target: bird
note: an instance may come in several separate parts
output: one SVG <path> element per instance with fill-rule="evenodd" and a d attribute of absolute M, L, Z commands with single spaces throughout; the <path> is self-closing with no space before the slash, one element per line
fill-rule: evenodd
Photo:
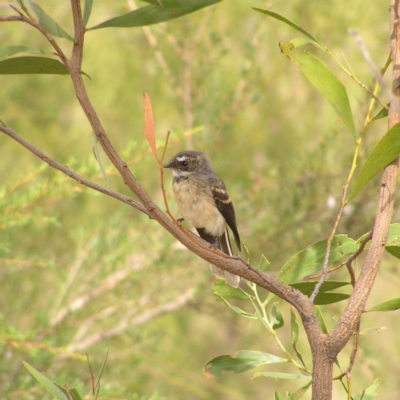
<path fill-rule="evenodd" d="M 163 168 L 171 169 L 173 177 L 172 185 L 174 196 L 183 219 L 196 229 L 200 237 L 216 248 L 231 256 L 233 255 L 229 237 L 228 226 L 232 231 L 237 247 L 241 251 L 241 242 L 237 227 L 234 206 L 223 181 L 213 170 L 209 160 L 203 152 L 187 150 L 177 153 Z M 229 285 L 235 288 L 239 287 L 240 277 L 210 264 L 211 271 L 217 276 L 223 277 Z"/>

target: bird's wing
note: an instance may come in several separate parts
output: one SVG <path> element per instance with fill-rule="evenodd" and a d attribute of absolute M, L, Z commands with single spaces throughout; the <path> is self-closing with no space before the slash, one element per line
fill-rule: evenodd
<path fill-rule="evenodd" d="M 226 190 L 226 187 L 224 183 L 218 176 L 214 175 L 215 176 L 210 177 L 210 184 L 213 198 L 215 202 L 216 206 L 226 221 L 228 225 L 232 231 L 235 239 L 235 243 L 240 251 L 241 249 L 240 239 L 236 224 L 236 220 L 235 213 L 232 201 L 229 195 Z"/>

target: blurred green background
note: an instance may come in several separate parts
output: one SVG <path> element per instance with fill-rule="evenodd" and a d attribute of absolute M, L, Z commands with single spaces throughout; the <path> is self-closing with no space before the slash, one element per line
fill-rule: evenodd
<path fill-rule="evenodd" d="M 91 99 L 113 144 L 127 161 L 133 173 L 164 210 L 158 168 L 143 135 L 143 90 L 151 96 L 158 140 L 161 147 L 168 131 L 172 131 L 166 158 L 186 148 L 204 150 L 227 185 L 235 204 L 239 230 L 252 264 L 257 266 L 262 253 L 269 259 L 269 271 L 275 275 L 287 259 L 302 248 L 330 235 L 354 149 L 354 140 L 331 108 L 280 51 L 277 43 L 300 35 L 289 27 L 252 10 L 252 6 L 272 9 L 297 22 L 330 48 L 342 60 L 346 60 L 359 79 L 371 88 L 375 80 L 348 28 L 357 29 L 379 69 L 383 66 L 389 53 L 388 2 L 338 1 L 334 4 L 320 1 L 227 1 L 166 23 L 145 28 L 96 30 L 86 33 L 83 70 L 91 77 L 84 79 Z M 95 375 L 110 351 L 102 380 L 101 398 L 152 399 L 272 399 L 274 390 L 296 390 L 301 382 L 283 382 L 262 378 L 252 381 L 252 372 L 207 379 L 201 368 L 210 358 L 244 349 L 266 351 L 282 356 L 277 345 L 258 322 L 239 317 L 211 295 L 213 277 L 206 263 L 189 253 L 155 223 L 133 209 L 83 187 L 50 168 L 5 135 L 0 135 L 0 275 L 1 279 L 0 314 L 0 391 L 2 398 L 45 399 L 45 392 L 20 363 L 25 360 L 55 381 L 90 395 L 90 378 L 85 353 L 89 354 Z M 0 75 L 0 119 L 49 156 L 100 183 L 106 185 L 92 151 L 91 131 L 67 76 Z M 362 337 L 353 379 L 355 393 L 380 377 L 379 399 L 399 397 L 396 314 L 366 314 L 361 329 L 386 327 Z M 356 239 L 370 229 L 373 223 L 378 187 L 376 180 L 358 195 L 347 208 L 338 231 Z M 0 40 L 3 46 L 29 45 L 52 51 L 43 38 L 26 23 L 1 23 Z M 395 297 L 398 290 L 398 261 L 387 254 L 369 304 Z M 357 130 L 362 126 L 369 97 L 329 59 L 316 52 L 338 75 L 348 90 Z M 130 11 L 136 4 L 132 1 L 99 1 L 95 1 L 88 27 Z M 71 34 L 72 26 L 69 2 L 36 1 Z M 387 131 L 387 120 L 379 120 L 368 129 L 361 151 L 360 166 L 376 141 Z M 131 195 L 104 155 L 111 188 Z M 345 304 L 339 303 L 325 308 L 328 327 L 333 327 Z M 345 369 L 351 349 L 349 345 L 339 359 Z M 288 327 L 280 330 L 282 342 L 291 341 Z M 301 350 L 308 361 L 307 343 L 302 332 Z M 12 14 L 5 1 L 1 2 L 0 15 Z M 344 398 L 344 391 L 335 383 L 335 399 Z M 174 215 L 179 216 L 169 189 L 169 205 Z M 58 40 L 69 55 L 70 42 Z M 279 366 L 279 371 L 296 372 L 289 366 Z M 346 272 L 337 272 L 338 279 L 348 279 Z M 282 304 L 283 316 L 288 320 L 288 308 Z M 170 189 L 170 176 L 166 175 L 166 187 Z M 395 210 L 394 222 L 399 220 L 399 211 Z"/>

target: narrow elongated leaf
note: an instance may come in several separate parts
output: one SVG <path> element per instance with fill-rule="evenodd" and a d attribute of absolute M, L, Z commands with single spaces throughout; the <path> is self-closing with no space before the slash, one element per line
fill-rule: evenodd
<path fill-rule="evenodd" d="M 353 136 L 356 137 L 354 123 L 349 101 L 346 90 L 344 86 L 325 64 L 312 54 L 308 52 L 296 50 L 295 46 L 289 42 L 280 42 L 281 51 L 288 57 L 290 61 L 298 65 L 301 71 L 304 75 L 328 102 L 335 110 Z"/>
<path fill-rule="evenodd" d="M 236 353 L 235 357 L 231 357 L 230 355 L 223 355 L 210 360 L 204 367 L 204 371 L 207 377 L 211 377 L 226 373 L 240 373 L 257 367 L 261 365 L 280 363 L 286 363 L 288 360 L 271 354 L 257 351 L 241 350 Z"/>
<path fill-rule="evenodd" d="M 300 400 L 312 384 L 312 380 L 309 381 L 309 382 L 300 388 L 290 395 L 289 400 Z"/>
<path fill-rule="evenodd" d="M 256 318 L 258 317 L 253 314 L 251 314 L 238 307 L 232 305 L 224 298 L 217 295 L 216 296 L 218 297 L 233 311 L 239 315 L 240 315 L 247 318 L 254 319 L 258 319 Z"/>
<path fill-rule="evenodd" d="M 311 281 L 307 282 L 302 282 L 292 283 L 289 285 L 299 290 L 304 294 L 308 296 L 310 296 L 314 290 L 315 286 L 318 282 L 316 281 Z M 331 281 L 325 281 L 321 287 L 320 288 L 319 293 L 321 293 L 334 290 L 336 289 L 350 284 L 349 282 Z"/>
<path fill-rule="evenodd" d="M 314 304 L 317 305 L 326 305 L 331 304 L 345 300 L 349 298 L 350 296 L 349 294 L 339 293 L 332 293 L 326 292 L 328 293 L 318 293 L 314 300 Z"/>
<path fill-rule="evenodd" d="M 156 147 L 155 138 L 155 134 L 154 121 L 151 103 L 149 95 L 145 92 L 143 93 L 144 99 L 144 128 L 143 132 L 147 140 L 155 158 L 159 160 Z"/>
<path fill-rule="evenodd" d="M 286 24 L 305 35 L 323 48 L 325 47 L 315 38 L 309 33 L 294 22 L 279 14 L 271 11 L 255 7 L 251 7 L 255 10 L 273 18 L 285 23 Z"/>
<path fill-rule="evenodd" d="M 328 334 L 328 332 L 324 319 L 323 315 L 319 306 L 314 306 L 314 309 L 318 320 L 322 331 L 324 334 Z"/>
<path fill-rule="evenodd" d="M 152 1 L 150 5 L 138 9 L 129 13 L 106 21 L 89 29 L 96 29 L 110 27 L 137 27 L 150 25 L 171 20 L 193 12 L 205 7 L 210 6 L 223 0 L 159 0 L 158 2 Z"/>
<path fill-rule="evenodd" d="M 58 400 L 69 400 L 66 394 L 54 383 L 45 376 L 38 371 L 36 369 L 26 362 L 23 362 L 23 364 L 28 370 L 42 385 L 42 386 Z"/>
<path fill-rule="evenodd" d="M 388 116 L 388 108 L 383 107 L 371 120 L 372 121 L 378 120 L 379 119 L 384 118 Z M 390 103 L 386 105 L 389 107 Z"/>
<path fill-rule="evenodd" d="M 49 52 L 47 52 L 40 49 L 34 47 L 28 46 L 18 45 L 20 46 L 11 46 L 3 48 L 0 49 L 0 58 L 13 56 L 14 55 L 23 52 L 27 52 L 37 54 L 52 54 Z"/>
<path fill-rule="evenodd" d="M 82 21 L 83 26 L 86 27 L 86 26 L 91 14 L 93 2 L 93 0 L 85 0 L 84 11 Z"/>
<path fill-rule="evenodd" d="M 73 41 L 73 39 L 56 21 L 52 18 L 37 4 L 31 1 L 30 3 L 39 20 L 40 25 L 45 31 L 51 35 Z"/>
<path fill-rule="evenodd" d="M 98 163 L 104 179 L 106 182 L 108 187 L 109 184 L 109 180 L 108 177 L 104 164 L 103 164 L 100 152 L 99 153 L 98 139 L 94 132 L 92 132 L 92 138 L 93 148 L 93 152 Z"/>
<path fill-rule="evenodd" d="M 214 283 L 212 290 L 213 295 L 218 299 L 222 298 L 228 300 L 233 298 L 241 300 L 247 300 L 250 296 L 244 291 L 240 288 L 234 288 L 226 283 L 225 279 L 217 278 Z"/>
<path fill-rule="evenodd" d="M 389 164 L 400 154 L 400 124 L 398 123 L 389 130 L 379 141 L 374 148 L 362 167 L 347 201 L 351 200 L 366 184 Z"/>
<path fill-rule="evenodd" d="M 298 325 L 296 313 L 291 309 L 290 308 L 291 318 L 291 338 L 292 346 L 298 358 L 305 368 L 305 364 L 302 356 L 297 346 L 299 335 L 299 325 Z"/>
<path fill-rule="evenodd" d="M 279 280 L 288 283 L 301 281 L 306 276 L 314 273 L 322 269 L 322 265 L 325 255 L 327 245 L 327 241 L 323 240 L 315 243 L 300 251 L 290 258 L 284 265 L 277 276 Z M 336 262 L 344 256 L 355 252 L 357 248 L 355 241 L 346 235 L 336 235 L 332 241 L 329 262 L 331 264 Z"/>
<path fill-rule="evenodd" d="M 21 57 L 17 57 L 4 60 L 0 62 L 0 74 L 50 74 L 65 75 L 69 74 L 68 70 L 65 65 L 64 65 L 57 60 L 45 57 L 34 57 L 25 56 Z"/>
<path fill-rule="evenodd" d="M 330 293 L 327 291 L 333 290 L 346 285 L 351 285 L 347 282 L 343 282 L 325 281 L 321 287 L 319 292 L 314 301 L 314 305 L 325 305 L 335 303 L 346 299 L 350 297 L 350 295 L 341 293 Z M 290 284 L 290 286 L 294 287 L 299 290 L 305 295 L 310 296 L 314 289 L 318 281 L 312 281 L 308 282 L 302 282 Z"/>
<path fill-rule="evenodd" d="M 280 379 L 287 379 L 291 380 L 302 379 L 310 379 L 310 376 L 306 375 L 277 372 L 267 372 L 263 371 L 265 372 L 259 372 L 253 375 L 251 379 L 256 379 L 260 377 L 266 377 Z"/>
<path fill-rule="evenodd" d="M 366 309 L 367 312 L 378 311 L 391 311 L 398 310 L 400 307 L 400 298 L 395 298 L 378 304 L 374 306 L 367 310 Z"/>

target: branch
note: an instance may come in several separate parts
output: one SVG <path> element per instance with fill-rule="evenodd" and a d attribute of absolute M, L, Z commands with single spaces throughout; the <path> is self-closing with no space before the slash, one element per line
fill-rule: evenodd
<path fill-rule="evenodd" d="M 399 166 L 399 159 L 397 158 L 385 168 L 382 176 L 376 216 L 370 248 L 367 253 L 366 260 L 345 310 L 336 327 L 328 337 L 327 343 L 331 351 L 330 356 L 336 357 L 336 356 L 351 338 L 358 325 L 379 269 L 386 243 L 394 205 L 394 197 Z M 391 0 L 390 13 L 391 11 L 391 42 L 393 62 L 393 95 L 389 111 L 389 129 L 400 121 L 399 107 L 400 101 L 400 33 L 398 29 L 398 23 L 400 15 L 398 3 L 398 0 Z"/>

